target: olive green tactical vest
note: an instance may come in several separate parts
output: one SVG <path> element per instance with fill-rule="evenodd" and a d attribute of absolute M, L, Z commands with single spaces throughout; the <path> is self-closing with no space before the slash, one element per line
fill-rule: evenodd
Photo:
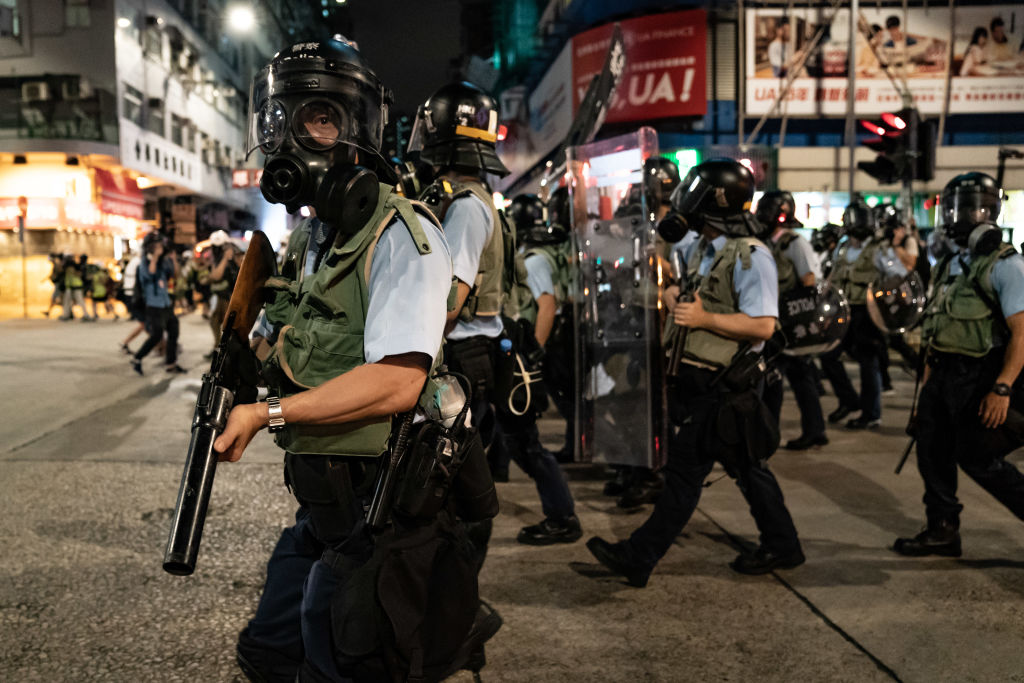
<path fill-rule="evenodd" d="M 1004 243 L 991 254 L 973 257 L 966 271 L 956 275 L 950 275 L 950 262 L 958 256 L 947 257 L 939 266 L 934 282 L 933 299 L 928 306 L 922 328 L 922 345 L 939 352 L 958 354 L 973 357 L 982 357 L 994 348 L 998 320 L 1002 320 L 1002 310 L 994 310 L 978 292 L 972 282 L 977 284 L 991 303 L 998 306 L 999 302 L 991 281 L 991 272 L 997 261 L 1017 253 L 1012 245 Z"/>
<path fill-rule="evenodd" d="M 83 276 L 77 265 L 66 267 L 64 271 L 64 284 L 67 289 L 83 288 L 84 286 Z"/>
<path fill-rule="evenodd" d="M 752 268 L 751 252 L 762 242 L 753 238 L 728 238 L 722 248 L 716 252 L 707 274 L 702 277 L 698 273 L 700 264 L 709 242 L 702 237 L 691 254 L 687 268 L 691 274 L 690 289 L 697 288 L 704 310 L 714 313 L 733 314 L 739 312 L 739 298 L 734 285 L 734 271 L 737 258 L 739 258 L 743 271 Z M 695 328 L 688 331 L 683 349 L 683 357 L 699 364 L 722 368 L 729 365 L 740 348 L 741 342 L 728 338 L 705 329 Z M 664 340 L 669 347 L 681 329 L 675 325 L 673 317 L 668 315 Z"/>
<path fill-rule="evenodd" d="M 778 273 L 779 295 L 794 289 L 799 283 L 795 267 L 791 259 L 785 255 L 785 251 L 798 237 L 795 233 L 787 232 L 777 241 L 769 240 L 768 245 L 771 249 L 776 265 Z"/>
<path fill-rule="evenodd" d="M 284 397 L 314 387 L 364 364 L 364 331 L 369 302 L 369 279 L 373 252 L 384 230 L 400 215 L 421 256 L 432 251 L 418 218 L 437 222 L 429 211 L 414 212 L 412 202 L 397 195 L 391 187 L 382 184 L 376 209 L 363 228 L 343 243 L 322 246 L 328 250 L 319 268 L 312 275 L 304 276 L 304 269 L 311 231 L 311 222 L 307 221 L 292 233 L 281 274 L 268 280 L 269 300 L 265 308 L 266 316 L 277 332 L 277 339 L 263 365 L 264 376 L 270 388 Z M 391 417 L 381 417 L 350 424 L 332 425 L 289 425 L 275 437 L 281 448 L 293 453 L 377 457 L 385 451 L 391 428 Z"/>
<path fill-rule="evenodd" d="M 556 245 L 537 245 L 529 248 L 523 256 L 524 260 L 530 256 L 539 255 L 545 259 L 551 270 L 554 289 L 553 295 L 555 299 L 556 311 L 567 301 L 569 284 L 569 270 L 567 252 L 568 241 L 564 244 Z M 534 324 L 536 323 L 537 303 L 531 298 L 530 302 L 520 308 L 519 316 Z"/>
<path fill-rule="evenodd" d="M 868 286 L 880 276 L 875 263 L 875 257 L 881 245 L 873 240 L 864 245 L 857 259 L 852 263 L 847 263 L 846 254 L 851 247 L 848 239 L 839 248 L 834 263 L 831 279 L 835 286 L 844 293 L 850 305 L 866 305 Z"/>
<path fill-rule="evenodd" d="M 504 251 L 502 221 L 491 197 L 481 181 L 451 181 L 453 200 L 472 194 L 481 200 L 491 212 L 493 229 L 480 257 L 477 275 L 459 315 L 460 320 L 467 322 L 478 316 L 494 316 L 502 313 L 503 305 L 502 285 L 504 262 Z"/>

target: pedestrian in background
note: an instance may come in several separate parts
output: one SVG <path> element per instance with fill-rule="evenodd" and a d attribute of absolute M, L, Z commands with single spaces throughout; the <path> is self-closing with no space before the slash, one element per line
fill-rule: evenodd
<path fill-rule="evenodd" d="M 178 274 L 178 266 L 173 254 L 168 252 L 162 236 L 154 236 L 144 247 L 144 256 L 139 265 L 136 286 L 141 287 L 145 302 L 145 321 L 148 338 L 131 360 L 132 367 L 137 374 L 142 375 L 142 359 L 167 336 L 165 343 L 165 370 L 170 373 L 182 373 L 186 371 L 177 364 L 179 324 L 175 315 L 170 294 L 170 282 Z"/>

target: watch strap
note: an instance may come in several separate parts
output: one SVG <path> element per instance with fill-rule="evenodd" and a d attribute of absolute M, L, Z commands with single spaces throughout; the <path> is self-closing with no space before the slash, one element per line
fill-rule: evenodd
<path fill-rule="evenodd" d="M 1012 391 L 1010 385 L 1005 383 L 995 383 L 992 388 L 992 393 L 995 393 L 996 395 L 1006 397 L 1011 395 Z"/>
<path fill-rule="evenodd" d="M 268 413 L 269 417 L 268 426 L 269 433 L 276 433 L 282 431 L 286 424 L 283 414 L 279 397 L 271 395 L 267 397 Z"/>

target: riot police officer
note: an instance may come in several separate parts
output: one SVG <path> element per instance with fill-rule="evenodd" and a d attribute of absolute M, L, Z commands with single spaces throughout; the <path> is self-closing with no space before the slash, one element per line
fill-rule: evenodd
<path fill-rule="evenodd" d="M 377 179 L 391 172 L 379 149 L 391 96 L 352 44 L 336 40 L 298 43 L 280 52 L 254 79 L 250 104 L 249 153 L 258 148 L 266 155 L 261 189 L 267 201 L 284 204 L 289 213 L 310 206 L 316 215 L 293 231 L 280 276 L 272 280 L 272 295 L 264 310 L 258 352 L 270 393 L 266 402 L 237 405 L 215 447 L 223 460 L 236 461 L 257 431 L 269 426 L 285 453 L 286 480 L 299 503 L 295 524 L 284 530 L 268 564 L 266 583 L 254 616 L 238 638 L 237 659 L 244 673 L 253 681 L 342 681 L 333 649 L 330 610 L 331 596 L 343 580 L 321 555 L 348 539 L 369 498 L 380 458 L 390 437 L 392 416 L 416 405 L 442 341 L 452 264 L 442 231 L 425 209 L 419 210 Z"/>
<path fill-rule="evenodd" d="M 420 108 L 410 138 L 409 152 L 420 152 L 420 160 L 433 165 L 442 189 L 428 188 L 427 194 L 443 196 L 438 209 L 451 250 L 457 284 L 455 307 L 449 312 L 446 330 L 445 361 L 456 371 L 468 377 L 474 387 L 472 416 L 490 450 L 488 457 L 496 481 L 508 481 L 508 461 L 515 458 L 536 481 L 545 509 L 545 521 L 523 528 L 518 537 L 521 542 L 538 545 L 578 540 L 581 534 L 564 477 L 553 456 L 540 445 L 534 418 L 512 415 L 507 407 L 513 372 L 513 352 L 501 317 L 511 293 L 506 260 L 514 258 L 514 236 L 506 235 L 504 219 L 494 205 L 485 174 L 505 175 L 509 172 L 496 154 L 498 104 L 490 95 L 469 82 L 455 82 L 439 88 Z M 482 551 L 489 540 L 489 528 L 472 528 L 475 546 Z"/>
<path fill-rule="evenodd" d="M 560 222 L 547 223 L 544 203 L 535 195 L 521 195 L 514 198 L 509 208 L 509 214 L 524 252 L 524 264 L 531 297 L 526 306 L 519 310 L 519 319 L 527 321 L 532 328 L 537 349 L 545 349 L 563 315 L 562 308 L 567 301 L 569 281 L 568 260 L 568 232 Z M 518 535 L 519 542 L 532 545 L 575 542 L 583 533 L 574 511 L 574 501 L 556 456 L 541 446 L 534 413 L 521 415 L 503 415 L 503 437 L 510 456 L 535 481 L 545 517 L 541 523 L 523 528 Z M 546 384 L 553 375 L 557 386 L 572 367 L 553 367 L 546 354 L 543 365 Z M 567 190 L 559 187 L 551 201 L 557 204 L 568 201 Z M 571 398 L 571 390 L 559 385 L 557 403 L 564 403 L 566 394 Z M 551 357 L 556 365 L 565 359 L 556 349 Z M 560 216 L 565 209 L 560 207 L 554 212 Z M 565 336 L 567 330 L 561 329 L 558 334 Z"/>
<path fill-rule="evenodd" d="M 1019 373 L 1024 364 L 1024 260 L 1012 245 L 1003 242 L 1001 230 L 994 224 L 1001 208 L 1001 190 L 991 176 L 972 171 L 954 177 L 941 194 L 940 217 L 942 230 L 959 246 L 959 253 L 945 256 L 934 268 L 934 293 L 922 327 L 922 343 L 926 353 L 923 383 L 916 412 L 917 460 L 925 489 L 926 528 L 915 537 L 896 539 L 894 551 L 909 556 L 931 555 L 960 556 L 959 517 L 962 507 L 957 498 L 957 466 L 1019 518 L 1024 520 L 1024 474 L 1003 458 L 1024 443 L 1024 388 Z"/>
<path fill-rule="evenodd" d="M 818 259 L 810 243 L 793 229 L 803 226 L 795 217 L 796 202 L 790 192 L 777 190 L 767 192 L 759 199 L 755 215 L 764 229 L 763 240 L 771 248 L 778 271 L 780 297 L 800 287 L 813 287 L 821 276 Z M 785 447 L 790 450 L 802 450 L 828 444 L 812 360 L 803 356 L 788 356 L 780 354 L 776 356 L 774 364 L 790 383 L 801 415 L 801 436 L 786 442 Z M 783 395 L 781 377 L 777 381 L 768 383 L 765 389 L 765 402 L 778 422 L 780 416 Z"/>
<path fill-rule="evenodd" d="M 780 489 L 765 462 L 778 442 L 778 432 L 759 397 L 764 365 L 759 352 L 775 330 L 778 302 L 777 272 L 769 249 L 753 237 L 759 228 L 749 209 L 754 189 L 754 177 L 746 167 L 732 159 L 712 159 L 692 168 L 673 195 L 673 208 L 689 228 L 703 233 L 688 255 L 693 279 L 687 288 L 693 295 L 679 300 L 673 308 L 669 338 L 681 344 L 681 364 L 670 369 L 669 412 L 677 431 L 671 437 L 668 461 L 663 470 L 667 483 L 648 520 L 625 541 L 613 544 L 595 536 L 586 545 L 600 562 L 638 588 L 646 585 L 650 573 L 684 527 L 698 504 L 704 480 L 718 459 L 736 479 L 760 531 L 761 544 L 755 553 L 740 555 L 730 566 L 739 573 L 759 574 L 804 563 L 801 546 Z"/>
<path fill-rule="evenodd" d="M 880 425 L 881 411 L 881 379 L 878 356 L 886 349 L 886 341 L 881 331 L 874 325 L 866 311 L 867 291 L 870 284 L 887 275 L 904 275 L 908 272 L 895 254 L 891 246 L 877 235 L 877 225 L 873 210 L 858 196 L 846 208 L 843 219 L 844 238 L 836 249 L 830 280 L 846 297 L 850 305 L 850 328 L 839 347 L 821 357 L 822 370 L 830 382 L 839 401 L 839 407 L 828 416 L 829 423 L 838 423 L 851 413 L 859 409 L 860 415 L 846 423 L 847 429 L 875 429 Z M 858 396 L 842 364 L 841 355 L 844 350 L 859 364 L 861 388 Z"/>

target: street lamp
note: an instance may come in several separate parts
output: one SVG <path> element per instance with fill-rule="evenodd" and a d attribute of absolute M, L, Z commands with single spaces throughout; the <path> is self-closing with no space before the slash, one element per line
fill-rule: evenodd
<path fill-rule="evenodd" d="M 235 5 L 228 10 L 227 18 L 230 26 L 235 30 L 242 32 L 249 32 L 255 25 L 256 20 L 252 9 L 248 6 L 244 5 Z"/>

